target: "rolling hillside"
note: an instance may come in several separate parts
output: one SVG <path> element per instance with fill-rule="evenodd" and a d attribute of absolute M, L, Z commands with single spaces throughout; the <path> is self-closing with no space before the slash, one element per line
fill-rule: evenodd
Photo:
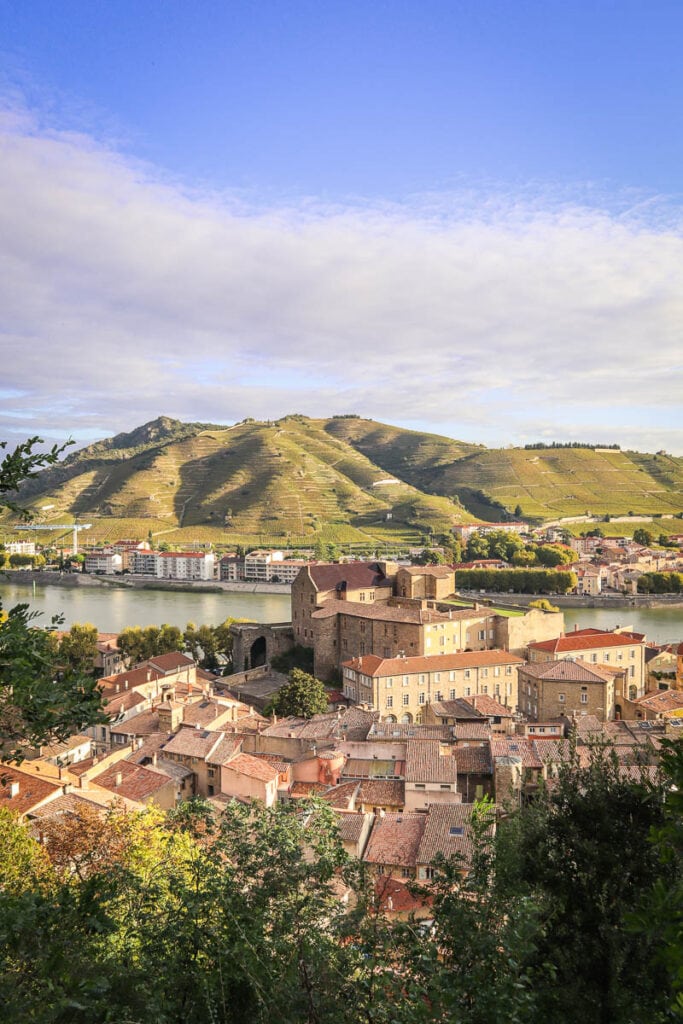
<path fill-rule="evenodd" d="M 176 421 L 163 417 L 135 430 L 84 448 L 26 484 L 20 496 L 38 521 L 57 523 L 79 518 L 93 523 L 89 541 L 152 534 L 176 544 L 202 540 L 233 544 L 311 545 L 318 538 L 343 544 L 418 544 L 424 535 L 447 535 L 453 523 L 479 518 L 496 520 L 520 506 L 524 516 L 538 521 L 583 514 L 671 514 L 683 510 L 683 460 L 668 456 L 585 448 L 492 449 L 349 416 L 319 420 L 290 415 L 274 422 L 245 421 L 230 427 Z"/>

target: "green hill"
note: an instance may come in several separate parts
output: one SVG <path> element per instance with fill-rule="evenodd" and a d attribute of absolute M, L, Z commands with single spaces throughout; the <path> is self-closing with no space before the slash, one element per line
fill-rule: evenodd
<path fill-rule="evenodd" d="M 524 517 L 539 521 L 575 515 L 670 514 L 683 510 L 683 458 L 606 449 L 571 448 L 493 449 L 354 417 L 322 419 L 289 416 L 274 422 L 245 421 L 230 427 L 182 422 L 162 417 L 135 430 L 88 446 L 26 483 L 20 495 L 39 522 L 58 523 L 78 518 L 94 523 L 88 539 L 100 541 L 126 536 L 164 535 L 173 544 L 210 540 L 226 544 L 311 545 L 317 539 L 358 546 L 419 544 L 422 537 L 448 535 L 453 524 L 478 518 L 498 520 L 520 506 Z"/>

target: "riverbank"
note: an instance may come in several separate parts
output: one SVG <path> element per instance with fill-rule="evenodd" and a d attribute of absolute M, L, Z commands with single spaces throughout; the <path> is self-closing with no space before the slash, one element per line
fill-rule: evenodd
<path fill-rule="evenodd" d="M 19 585 L 53 586 L 69 588 L 86 587 L 132 590 L 152 590 L 193 593 L 223 593 L 275 595 L 291 595 L 291 585 L 282 583 L 257 583 L 238 581 L 186 581 L 162 580 L 154 577 L 134 576 L 103 576 L 79 573 L 64 573 L 41 570 L 6 570 L 3 577 L 7 582 Z"/>
<path fill-rule="evenodd" d="M 634 595 L 612 594 L 603 594 L 595 596 L 535 594 L 504 594 L 500 593 L 462 590 L 457 593 L 468 601 L 490 601 L 498 606 L 514 608 L 518 607 L 527 608 L 531 602 L 545 599 L 557 607 L 577 609 L 621 609 L 630 608 L 634 609 L 679 608 L 683 609 L 683 594 L 662 595 L 642 594 Z"/>

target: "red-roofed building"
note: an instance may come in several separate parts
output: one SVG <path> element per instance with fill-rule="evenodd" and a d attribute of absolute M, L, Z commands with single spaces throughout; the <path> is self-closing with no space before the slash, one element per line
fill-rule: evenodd
<path fill-rule="evenodd" d="M 442 724 L 443 717 L 438 710 L 443 702 L 464 698 L 469 700 L 490 698 L 498 709 L 497 714 L 511 715 L 517 706 L 517 669 L 524 664 L 524 659 L 507 651 L 483 650 L 400 658 L 382 658 L 372 654 L 346 661 L 342 665 L 345 695 L 379 710 L 384 721 L 390 721 Z M 437 643 L 442 633 L 438 620 L 434 625 L 434 636 Z M 438 711 L 429 711 L 436 705 Z M 507 709 L 499 710 L 502 703 Z"/>
<path fill-rule="evenodd" d="M 577 630 L 554 639 L 528 644 L 528 656 L 531 663 L 561 659 L 582 661 L 589 665 L 608 667 L 625 672 L 626 698 L 634 700 L 643 695 L 645 684 L 645 635 L 626 631 L 607 631 L 595 629 Z"/>

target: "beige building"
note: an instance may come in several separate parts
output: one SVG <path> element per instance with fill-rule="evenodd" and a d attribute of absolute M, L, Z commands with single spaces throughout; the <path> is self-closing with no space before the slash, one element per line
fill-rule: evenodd
<path fill-rule="evenodd" d="M 574 631 L 551 640 L 528 644 L 528 658 L 531 663 L 559 660 L 580 660 L 593 667 L 600 666 L 625 672 L 625 696 L 630 700 L 635 700 L 645 692 L 646 673 L 645 668 L 645 635 L 630 632 L 606 631 L 588 628 Z"/>
<path fill-rule="evenodd" d="M 444 566 L 410 566 L 399 568 L 395 578 L 394 591 L 397 597 L 417 599 L 443 600 L 453 595 L 455 588 L 455 574 L 454 570 Z"/>
<path fill-rule="evenodd" d="M 440 702 L 473 697 L 481 694 L 493 697 L 511 710 L 516 710 L 518 703 L 518 668 L 524 664 L 524 659 L 505 651 L 482 650 L 429 656 L 381 658 L 375 655 L 367 655 L 343 662 L 343 694 L 351 700 L 368 705 L 378 711 L 385 722 L 422 723 L 428 706 Z"/>
<path fill-rule="evenodd" d="M 541 722 L 563 716 L 570 718 L 580 715 L 592 715 L 602 722 L 615 718 L 615 676 L 624 673 L 624 668 L 620 672 L 601 666 L 588 664 L 584 661 L 565 658 L 551 661 L 538 661 L 519 668 L 519 693 L 520 709 L 528 718 Z"/>

